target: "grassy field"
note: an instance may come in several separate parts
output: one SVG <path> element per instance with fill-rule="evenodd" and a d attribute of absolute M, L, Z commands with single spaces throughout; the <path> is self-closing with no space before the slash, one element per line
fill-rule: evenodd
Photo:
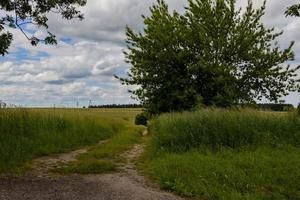
<path fill-rule="evenodd" d="M 300 117 L 295 113 L 285 113 L 263 112 L 248 110 L 203 109 L 195 112 L 174 113 L 161 115 L 152 121 L 149 128 L 150 132 L 147 148 L 144 154 L 139 160 L 138 165 L 142 172 L 148 175 L 158 182 L 162 188 L 176 192 L 180 195 L 203 199 L 300 199 Z M 119 155 L 136 144 L 142 142 L 140 134 L 144 127 L 134 126 L 134 117 L 142 110 L 136 109 L 0 109 L 0 173 L 15 173 L 23 170 L 31 160 L 39 156 L 65 152 L 88 145 L 92 145 L 89 151 L 79 156 L 77 160 L 54 170 L 66 174 L 72 173 L 87 174 L 100 173 L 116 170 L 123 161 Z M 99 144 L 99 141 L 107 139 L 107 141 Z"/>
<path fill-rule="evenodd" d="M 293 113 L 281 113 L 263 112 L 248 110 L 235 110 L 205 109 L 200 111 L 189 113 L 166 114 L 159 117 L 152 122 L 151 128 L 152 137 L 147 150 L 140 161 L 140 168 L 160 184 L 162 188 L 174 191 L 182 195 L 194 197 L 198 199 L 300 199 L 300 117 Z"/>
<path fill-rule="evenodd" d="M 16 172 L 23 169 L 27 162 L 36 157 L 41 156 L 69 151 L 82 146 L 94 144 L 102 140 L 109 138 L 123 130 L 127 130 L 128 124 L 132 125 L 136 114 L 140 113 L 140 109 L 55 109 L 0 109 L 0 173 Z"/>

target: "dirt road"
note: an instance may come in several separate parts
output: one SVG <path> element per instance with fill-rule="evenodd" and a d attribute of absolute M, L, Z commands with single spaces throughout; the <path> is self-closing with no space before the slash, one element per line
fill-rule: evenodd
<path fill-rule="evenodd" d="M 53 177 L 53 175 L 49 174 L 49 170 L 62 162 L 68 162 L 74 160 L 77 155 L 86 152 L 86 149 L 78 150 L 67 154 L 63 154 L 55 158 L 44 158 L 34 161 L 34 170 L 30 173 L 20 178 L 0 177 L 0 200 L 179 200 L 183 199 L 170 193 L 165 192 L 150 184 L 143 176 L 139 175 L 133 162 L 143 151 L 143 145 L 136 145 L 131 150 L 121 155 L 128 160 L 127 164 L 118 172 L 110 174 L 98 175 L 81 175 L 61 176 Z"/>

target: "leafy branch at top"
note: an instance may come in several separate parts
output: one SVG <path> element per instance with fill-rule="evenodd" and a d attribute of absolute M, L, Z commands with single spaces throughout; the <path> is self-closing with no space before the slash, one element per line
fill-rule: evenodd
<path fill-rule="evenodd" d="M 300 17 L 300 4 L 297 4 L 293 5 L 289 7 L 288 8 L 285 12 L 286 17 L 287 16 L 291 16 Z"/>
<path fill-rule="evenodd" d="M 34 36 L 30 36 L 24 29 L 24 25 L 25 26 L 29 24 L 33 25 L 38 28 L 44 28 L 48 30 L 48 19 L 47 15 L 51 13 L 55 13 L 61 15 L 63 19 L 69 20 L 76 18 L 80 20 L 84 18 L 82 13 L 77 8 L 86 5 L 86 0 L 1 0 L 0 5 L 0 10 L 3 13 L 0 13 L 0 54 L 4 56 L 4 55 L 8 53 L 8 49 L 13 39 L 13 35 L 8 31 L 1 34 L 4 31 L 5 27 L 18 28 L 31 43 L 32 45 L 36 45 L 40 42 L 44 42 L 46 44 L 57 44 L 56 36 L 49 31 L 45 38 L 38 38 Z"/>

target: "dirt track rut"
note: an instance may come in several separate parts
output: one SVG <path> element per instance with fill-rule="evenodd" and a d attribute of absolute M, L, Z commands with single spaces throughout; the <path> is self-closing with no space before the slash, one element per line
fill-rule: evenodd
<path fill-rule="evenodd" d="M 137 172 L 133 161 L 142 153 L 144 148 L 143 145 L 135 145 L 132 149 L 120 155 L 127 159 L 127 164 L 118 172 L 110 174 L 98 175 L 82 175 L 60 176 L 52 176 L 48 171 L 61 162 L 66 162 L 73 161 L 76 156 L 87 151 L 87 149 L 83 149 L 64 154 L 61 155 L 55 158 L 41 158 L 34 162 L 34 169 L 31 173 L 19 178 L 5 177 L 0 177 L 0 200 L 182 200 L 182 198 L 178 197 L 173 194 L 163 191 L 149 183 L 146 179 Z"/>

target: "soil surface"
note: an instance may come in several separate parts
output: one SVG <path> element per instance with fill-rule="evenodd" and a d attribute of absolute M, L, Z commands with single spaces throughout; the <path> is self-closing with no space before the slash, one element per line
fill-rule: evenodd
<path fill-rule="evenodd" d="M 60 176 L 55 176 L 49 171 L 62 163 L 70 162 L 75 160 L 77 155 L 84 153 L 89 150 L 88 148 L 82 149 L 54 157 L 47 157 L 38 159 L 33 162 L 33 170 L 29 173 L 22 177 L 17 178 L 7 177 L 0 177 L 0 200 L 181 200 L 183 199 L 170 193 L 162 191 L 157 187 L 151 184 L 142 176 L 138 174 L 133 161 L 142 153 L 144 148 L 143 145 L 135 145 L 132 149 L 122 154 L 121 156 L 127 159 L 127 164 L 122 167 L 119 172 L 110 174 L 98 175 L 82 175 Z"/>

